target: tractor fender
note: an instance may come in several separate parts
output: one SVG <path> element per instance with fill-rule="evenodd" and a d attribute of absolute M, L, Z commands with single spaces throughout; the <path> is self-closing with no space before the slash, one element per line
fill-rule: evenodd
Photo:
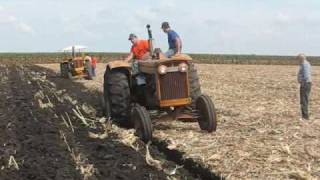
<path fill-rule="evenodd" d="M 130 73 L 131 69 L 131 64 L 122 60 L 116 60 L 118 61 L 114 61 L 107 63 L 106 68 L 112 70 L 112 69 L 121 68 L 128 70 Z"/>
<path fill-rule="evenodd" d="M 114 61 L 107 63 L 106 68 L 106 73 L 109 69 L 109 71 L 114 70 L 118 70 L 125 71 L 128 77 L 129 82 L 130 86 L 132 82 L 131 81 L 131 77 L 130 77 L 132 72 L 131 71 L 132 68 L 131 63 L 126 62 L 122 60 L 117 60 L 115 61 Z"/>

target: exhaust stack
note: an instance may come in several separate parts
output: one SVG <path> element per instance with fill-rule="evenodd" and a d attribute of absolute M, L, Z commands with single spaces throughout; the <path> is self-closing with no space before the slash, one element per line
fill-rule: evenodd
<path fill-rule="evenodd" d="M 148 31 L 148 36 L 149 48 L 149 52 L 151 57 L 154 57 L 153 50 L 153 41 L 152 32 L 150 28 L 152 27 L 148 24 L 146 27 Z"/>

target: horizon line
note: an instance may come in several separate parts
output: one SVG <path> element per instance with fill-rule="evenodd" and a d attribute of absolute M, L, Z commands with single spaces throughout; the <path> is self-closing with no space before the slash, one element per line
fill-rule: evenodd
<path fill-rule="evenodd" d="M 192 53 L 186 52 L 182 54 L 200 55 L 229 55 L 233 56 L 237 55 L 244 56 L 281 56 L 294 57 L 298 55 L 288 55 L 270 54 L 265 54 L 247 53 L 242 53 L 244 54 L 237 53 L 233 54 L 229 53 Z M 46 51 L 48 52 L 42 51 L 30 51 L 22 52 L 24 51 L 19 51 L 13 52 L 15 51 L 4 52 L 0 51 L 0 54 L 43 54 L 47 53 L 54 54 L 62 54 L 65 52 L 53 51 Z M 129 52 L 120 52 L 114 51 L 116 52 L 106 51 L 88 51 L 83 53 L 112 53 L 125 54 L 129 54 Z M 313 57 L 320 57 L 320 55 L 307 55 L 306 53 L 306 56 Z"/>

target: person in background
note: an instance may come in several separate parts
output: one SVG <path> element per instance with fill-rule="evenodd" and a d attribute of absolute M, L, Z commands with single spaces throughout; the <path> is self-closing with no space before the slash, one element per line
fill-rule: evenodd
<path fill-rule="evenodd" d="M 135 34 L 130 34 L 128 40 L 131 41 L 132 45 L 130 53 L 126 59 L 124 60 L 128 62 L 133 59 L 141 60 L 145 59 L 150 56 L 149 49 L 149 44 L 148 40 L 139 39 Z"/>
<path fill-rule="evenodd" d="M 88 53 L 84 58 L 85 61 L 87 61 L 91 62 L 92 59 L 90 55 Z"/>
<path fill-rule="evenodd" d="M 309 114 L 308 110 L 309 100 L 311 89 L 312 84 L 311 75 L 311 66 L 306 57 L 304 54 L 299 54 L 297 57 L 297 58 L 299 62 L 300 66 L 298 74 L 298 81 L 300 85 L 300 103 L 301 107 L 302 117 L 304 120 L 309 120 Z"/>
<path fill-rule="evenodd" d="M 161 26 L 162 30 L 168 35 L 168 39 L 169 49 L 165 54 L 166 57 L 169 58 L 175 55 L 181 54 L 182 47 L 182 43 L 181 39 L 177 33 L 173 30 L 171 28 L 168 22 L 163 22 Z"/>
<path fill-rule="evenodd" d="M 92 59 L 90 55 L 88 53 L 84 58 L 85 64 L 86 69 L 87 67 L 87 71 L 88 75 L 87 73 L 88 77 L 86 77 L 90 80 L 92 80 L 93 75 L 91 74 L 93 73 L 92 70 Z"/>
<path fill-rule="evenodd" d="M 92 76 L 95 77 L 96 75 L 96 71 L 97 59 L 95 55 L 92 55 L 91 57 L 92 71 Z"/>

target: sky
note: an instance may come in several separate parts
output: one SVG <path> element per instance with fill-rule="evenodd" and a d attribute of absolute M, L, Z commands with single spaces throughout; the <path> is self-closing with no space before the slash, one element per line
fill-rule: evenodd
<path fill-rule="evenodd" d="M 89 51 L 108 52 L 128 52 L 131 45 L 127 38 L 130 33 L 135 33 L 141 38 L 147 38 L 146 24 L 150 24 L 153 31 L 155 47 L 159 47 L 164 51 L 168 49 L 167 36 L 160 30 L 161 22 L 168 21 L 173 29 L 179 34 L 183 42 L 183 53 L 241 54 L 282 55 L 295 55 L 301 52 L 311 55 L 320 55 L 320 0 L 314 0 L 201 0 L 196 1 L 184 0 L 89 0 L 0 0 L 0 52 L 56 52 L 69 45 L 79 44 L 89 46 Z"/>

